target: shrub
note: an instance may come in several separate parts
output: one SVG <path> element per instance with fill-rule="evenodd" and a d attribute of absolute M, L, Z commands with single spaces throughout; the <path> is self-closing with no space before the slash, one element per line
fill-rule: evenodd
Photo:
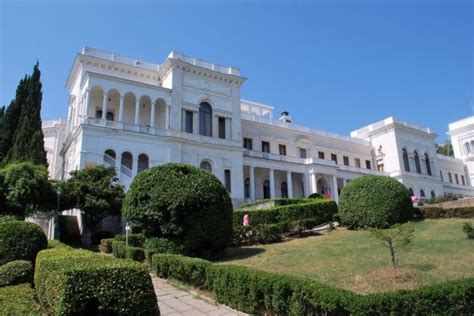
<path fill-rule="evenodd" d="M 113 240 L 112 243 L 112 252 L 114 257 L 119 258 L 126 258 L 126 253 L 125 249 L 126 247 L 126 243 L 123 241 Z"/>
<path fill-rule="evenodd" d="M 113 238 L 109 238 L 107 239 L 102 239 L 99 247 L 101 252 L 106 253 L 112 253 L 112 243 L 114 240 Z"/>
<path fill-rule="evenodd" d="M 129 234 L 128 237 L 128 245 L 136 247 L 143 247 L 145 239 L 145 238 L 144 234 L 140 233 L 136 234 Z M 117 235 L 116 237 L 115 235 L 115 240 L 126 242 L 126 236 L 124 235 Z"/>
<path fill-rule="evenodd" d="M 395 179 L 387 176 L 363 176 L 349 182 L 342 192 L 339 201 L 339 215 L 343 224 L 353 228 L 365 227 L 384 228 L 391 226 L 396 223 L 402 223 L 412 218 L 413 214 L 413 207 L 409 192 L 404 185 L 399 182 Z"/>
<path fill-rule="evenodd" d="M 12 221 L 18 221 L 19 219 L 19 218 L 12 215 L 0 215 L 0 223 Z"/>
<path fill-rule="evenodd" d="M 474 218 L 474 207 L 451 208 L 431 207 L 419 207 L 415 209 L 415 216 L 421 218 L 428 219 L 451 218 Z"/>
<path fill-rule="evenodd" d="M 146 258 L 151 263 L 151 258 L 153 254 L 160 253 L 181 254 L 185 253 L 183 247 L 176 242 L 168 239 L 158 237 L 154 237 L 145 240 L 144 246 L 145 250 Z"/>
<path fill-rule="evenodd" d="M 42 315 L 40 305 L 36 302 L 34 290 L 32 289 L 30 284 L 21 284 L 19 285 L 9 286 L 0 288 L 0 310 L 2 315 L 33 315 L 38 316 Z"/>
<path fill-rule="evenodd" d="M 315 199 L 310 199 L 312 200 L 305 199 L 306 203 L 296 204 L 291 204 L 282 206 L 272 207 L 264 209 L 244 210 L 236 210 L 233 214 L 233 224 L 235 228 L 242 226 L 242 221 L 243 217 L 247 212 L 251 217 L 251 225 L 271 224 L 311 218 L 319 224 L 332 220 L 333 215 L 337 213 L 337 206 L 334 201 L 330 201 Z"/>
<path fill-rule="evenodd" d="M 183 247 L 187 254 L 196 256 L 211 257 L 219 255 L 232 238 L 232 203 L 227 191 L 219 180 L 212 174 L 199 168 L 182 164 L 168 164 L 148 169 L 140 173 L 134 179 L 124 201 L 123 214 L 126 218 L 142 223 L 146 234 L 178 241 Z"/>
<path fill-rule="evenodd" d="M 129 259 L 131 259 L 135 261 L 142 262 L 145 260 L 145 253 L 143 248 L 138 247 L 134 247 L 128 246 L 129 247 L 125 247 L 125 257 Z"/>
<path fill-rule="evenodd" d="M 241 204 L 239 210 L 258 205 L 263 204 L 270 202 L 274 202 L 274 206 L 280 206 L 296 204 L 300 204 L 308 202 L 306 198 L 275 198 L 273 199 L 265 199 L 252 202 L 248 203 L 245 203 Z"/>
<path fill-rule="evenodd" d="M 324 196 L 322 194 L 318 193 L 313 193 L 309 195 L 308 198 L 313 199 L 324 199 Z"/>
<path fill-rule="evenodd" d="M 466 223 L 463 224 L 463 232 L 466 233 L 468 238 L 470 239 L 474 239 L 474 229 L 472 225 L 472 224 L 466 222 Z"/>
<path fill-rule="evenodd" d="M 263 244 L 268 243 L 272 243 L 276 242 L 281 241 L 282 238 L 280 234 L 281 226 L 277 224 L 261 224 L 263 225 L 258 225 L 254 227 L 253 232 L 255 235 L 257 242 Z"/>
<path fill-rule="evenodd" d="M 256 270 L 250 268 L 227 265 L 215 264 L 205 260 L 167 254 L 157 254 L 152 257 L 152 269 L 162 278 L 174 278 L 179 280 L 210 291 L 219 303 L 225 304 L 244 312 L 257 314 L 302 315 L 324 315 L 328 314 L 341 315 L 421 315 L 427 312 L 434 315 L 467 315 L 471 313 L 474 305 L 474 279 L 465 279 L 432 285 L 409 291 L 402 291 L 365 295 L 359 295 L 346 290 L 334 288 L 312 280 Z"/>
<path fill-rule="evenodd" d="M 47 314 L 61 315 L 82 314 L 92 314 L 137 315 L 158 315 L 159 312 L 151 278 L 144 265 L 128 260 L 121 260 L 84 250 L 75 250 L 68 247 L 45 250 L 38 254 L 34 279 L 39 300 Z"/>
<path fill-rule="evenodd" d="M 36 256 L 39 251 L 48 247 L 47 239 L 44 233 L 38 225 L 29 222 L 19 221 L 10 221 L 8 222 L 0 223 L 0 266 L 10 261 L 19 260 L 26 260 L 34 263 Z"/>
<path fill-rule="evenodd" d="M 50 249 L 60 247 L 67 247 L 67 245 L 63 243 L 58 240 L 48 240 L 48 249 Z"/>
<path fill-rule="evenodd" d="M 0 287 L 2 287 L 24 283 L 32 283 L 33 279 L 33 267 L 31 262 L 23 260 L 15 260 L 17 261 L 12 261 L 0 266 Z"/>

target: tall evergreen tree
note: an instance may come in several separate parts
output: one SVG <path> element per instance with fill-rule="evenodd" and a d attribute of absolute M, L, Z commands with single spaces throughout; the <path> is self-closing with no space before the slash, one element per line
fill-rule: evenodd
<path fill-rule="evenodd" d="M 44 147 L 44 136 L 42 130 L 41 113 L 42 92 L 41 75 L 38 62 L 34 67 L 32 75 L 26 79 L 26 97 L 20 105 L 21 109 L 21 113 L 19 118 L 18 125 L 14 133 L 11 146 L 7 154 L 6 160 L 9 162 L 16 161 L 31 161 L 36 164 L 40 164 L 47 165 L 46 154 Z M 19 100 L 15 98 L 15 103 Z"/>

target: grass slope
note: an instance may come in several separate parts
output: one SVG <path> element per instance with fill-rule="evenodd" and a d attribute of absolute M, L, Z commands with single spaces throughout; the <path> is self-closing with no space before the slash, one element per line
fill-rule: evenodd
<path fill-rule="evenodd" d="M 420 221 L 416 225 L 415 238 L 413 244 L 399 255 L 400 268 L 396 273 L 390 265 L 389 251 L 367 231 L 351 231 L 340 228 L 326 235 L 294 240 L 282 243 L 228 249 L 228 255 L 220 263 L 246 266 L 267 271 L 290 274 L 313 279 L 335 286 L 361 293 L 370 293 L 403 289 L 411 289 L 424 285 L 466 277 L 474 277 L 472 265 L 474 261 L 474 242 L 467 239 L 462 230 L 462 224 L 470 220 L 462 219 L 440 219 Z"/>

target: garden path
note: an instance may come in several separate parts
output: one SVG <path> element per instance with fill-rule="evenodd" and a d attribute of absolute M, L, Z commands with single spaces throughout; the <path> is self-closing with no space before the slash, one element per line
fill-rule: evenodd
<path fill-rule="evenodd" d="M 162 279 L 152 276 L 152 279 L 160 310 L 162 316 L 188 315 L 197 316 L 202 315 L 216 316 L 218 315 L 234 316 L 248 315 L 241 312 L 234 310 L 227 306 L 218 304 L 207 298 L 205 300 L 190 293 L 174 287 Z"/>

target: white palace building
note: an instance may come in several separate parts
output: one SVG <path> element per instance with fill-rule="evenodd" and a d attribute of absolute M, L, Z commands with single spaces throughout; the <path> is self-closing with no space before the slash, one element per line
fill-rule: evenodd
<path fill-rule="evenodd" d="M 82 168 L 91 163 L 115 166 L 121 182 L 127 189 L 135 176 L 146 168 L 172 162 L 188 163 L 210 171 L 228 188 L 235 205 L 248 201 L 276 197 L 299 197 L 318 192 L 337 200 L 340 192 L 349 180 L 365 175 L 386 175 L 396 178 L 415 194 L 427 198 L 447 194 L 474 195 L 474 116 L 448 125 L 456 159 L 436 153 L 435 139 L 437 135 L 429 128 L 403 122 L 391 117 L 354 131 L 348 136 L 295 125 L 287 111 L 276 119 L 271 106 L 241 99 L 240 89 L 246 78 L 242 77 L 238 68 L 218 65 L 172 51 L 162 64 L 156 64 L 90 48 L 84 48 L 76 57 L 66 84 L 70 95 L 68 103 L 68 118 L 43 123 L 50 176 L 59 179 L 67 178 L 70 171 Z"/>

